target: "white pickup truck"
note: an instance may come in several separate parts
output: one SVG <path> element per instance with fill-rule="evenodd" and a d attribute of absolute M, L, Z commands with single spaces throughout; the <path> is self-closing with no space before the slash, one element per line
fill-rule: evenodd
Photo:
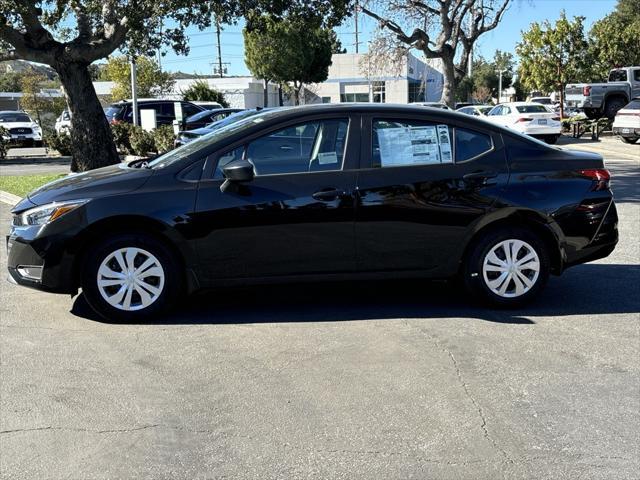
<path fill-rule="evenodd" d="M 568 106 L 583 110 L 586 116 L 591 119 L 606 117 L 613 119 L 618 111 L 632 99 L 640 95 L 640 65 L 610 70 L 607 83 L 575 84 L 568 84 L 565 89 L 565 100 Z"/>

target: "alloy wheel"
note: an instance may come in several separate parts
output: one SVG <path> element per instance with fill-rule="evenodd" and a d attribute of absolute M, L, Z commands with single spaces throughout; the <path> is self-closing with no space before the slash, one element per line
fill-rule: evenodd
<path fill-rule="evenodd" d="M 161 263 L 153 254 L 143 249 L 134 247 L 127 247 L 115 250 L 104 259 L 100 265 L 97 275 L 97 284 L 99 292 L 105 301 L 115 308 L 125 311 L 134 311 L 146 308 L 156 301 L 162 293 L 165 282 L 165 273 Z"/>
<path fill-rule="evenodd" d="M 482 270 L 484 280 L 487 287 L 495 294 L 504 298 L 512 298 L 519 297 L 527 293 L 535 285 L 540 273 L 540 259 L 534 248 L 528 243 L 518 239 L 509 239 L 500 242 L 491 248 L 484 258 Z"/>

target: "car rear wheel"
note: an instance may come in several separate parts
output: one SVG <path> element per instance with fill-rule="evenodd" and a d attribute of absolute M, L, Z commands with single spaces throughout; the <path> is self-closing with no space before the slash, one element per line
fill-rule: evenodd
<path fill-rule="evenodd" d="M 91 250 L 87 256 L 82 275 L 82 290 L 89 305 L 100 315 L 108 321 L 144 321 L 167 310 L 175 300 L 180 287 L 178 266 L 168 249 L 160 242 L 151 236 L 140 234 L 123 234 L 111 237 Z"/>
<path fill-rule="evenodd" d="M 614 97 L 615 98 L 608 99 L 605 106 L 604 111 L 604 116 L 610 119 L 614 119 L 617 112 L 625 106 L 627 102 L 624 98 Z"/>
<path fill-rule="evenodd" d="M 545 142 L 549 144 L 553 144 L 557 143 L 558 139 L 559 139 L 559 135 L 549 135 L 551 136 L 546 136 L 544 140 L 545 140 Z"/>
<path fill-rule="evenodd" d="M 471 248 L 464 267 L 464 281 L 468 290 L 475 298 L 494 306 L 510 308 L 520 306 L 530 301 L 538 295 L 544 287 L 548 279 L 550 268 L 550 261 L 544 244 L 537 236 L 525 229 L 517 228 L 505 228 L 489 232 L 477 240 Z"/>

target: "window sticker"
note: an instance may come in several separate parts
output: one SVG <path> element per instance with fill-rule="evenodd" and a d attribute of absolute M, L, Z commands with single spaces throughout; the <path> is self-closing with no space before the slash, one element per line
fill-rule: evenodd
<path fill-rule="evenodd" d="M 337 164 L 338 162 L 337 152 L 327 152 L 325 153 L 318 153 L 317 157 L 319 165 L 332 164 Z"/>
<path fill-rule="evenodd" d="M 452 163 L 452 152 L 449 133 L 447 124 L 436 126 L 404 126 L 377 129 L 381 163 L 382 167 L 389 166 Z"/>

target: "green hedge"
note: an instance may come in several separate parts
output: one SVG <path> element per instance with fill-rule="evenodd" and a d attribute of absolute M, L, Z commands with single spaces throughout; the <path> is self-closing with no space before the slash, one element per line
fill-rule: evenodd
<path fill-rule="evenodd" d="M 123 122 L 112 125 L 112 133 L 118 150 L 123 154 L 131 154 L 144 157 L 156 153 L 161 154 L 171 150 L 174 146 L 175 135 L 173 132 L 173 126 L 169 125 L 160 126 L 151 132 L 146 131 L 142 127 Z"/>

